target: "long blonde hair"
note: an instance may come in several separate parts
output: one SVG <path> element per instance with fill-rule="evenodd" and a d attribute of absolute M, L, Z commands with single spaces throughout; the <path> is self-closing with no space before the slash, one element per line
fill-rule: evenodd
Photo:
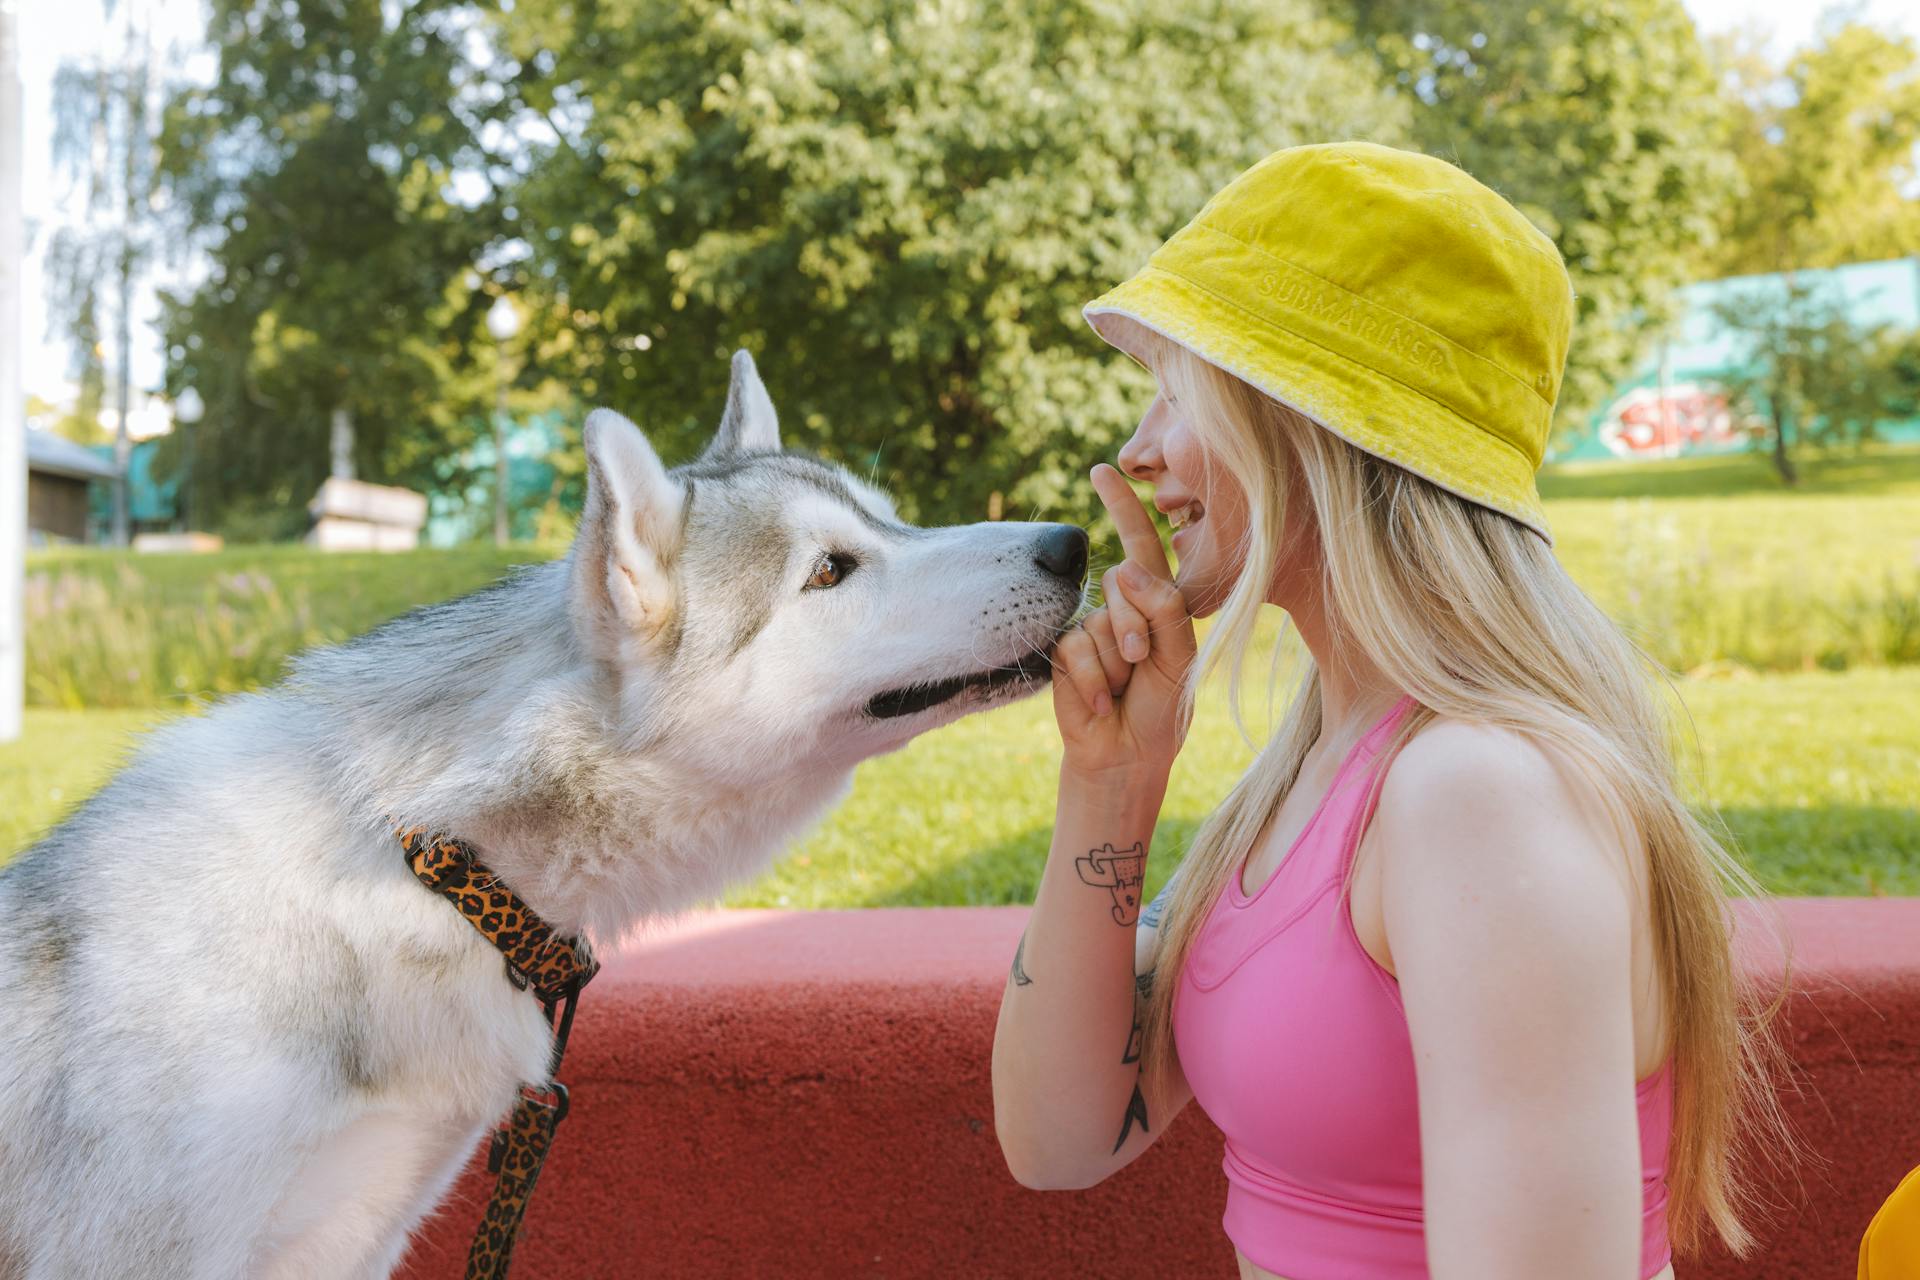
<path fill-rule="evenodd" d="M 1780 998 L 1754 1007 L 1737 991 L 1727 890 L 1760 897 L 1760 887 L 1680 797 L 1666 718 L 1653 694 L 1652 663 L 1569 578 L 1543 539 L 1517 522 L 1371 455 L 1178 345 L 1155 337 L 1149 363 L 1186 412 L 1211 466 L 1223 467 L 1245 492 L 1248 518 L 1242 568 L 1200 650 L 1185 689 L 1183 713 L 1190 717 L 1200 683 L 1223 666 L 1238 721 L 1242 676 L 1258 617 L 1283 556 L 1283 507 L 1290 474 L 1311 509 L 1330 627 L 1419 703 L 1384 749 L 1383 759 L 1437 716 L 1499 726 L 1527 735 L 1580 776 L 1608 781 L 1602 797 L 1618 835 L 1646 845 L 1651 930 L 1675 1063 L 1674 1119 L 1668 1165 L 1670 1237 L 1679 1249 L 1695 1249 L 1711 1230 L 1735 1253 L 1751 1250 L 1749 1157 L 1783 1153 L 1791 1146 L 1772 1084 L 1781 1055 L 1771 1028 Z M 1143 1014 L 1143 1070 L 1158 1079 L 1175 1061 L 1170 1011 L 1181 968 L 1207 909 L 1289 791 L 1321 729 L 1320 677 L 1309 656 L 1301 682 L 1274 733 L 1232 791 L 1200 828 L 1178 870 L 1160 929 L 1156 975 Z"/>

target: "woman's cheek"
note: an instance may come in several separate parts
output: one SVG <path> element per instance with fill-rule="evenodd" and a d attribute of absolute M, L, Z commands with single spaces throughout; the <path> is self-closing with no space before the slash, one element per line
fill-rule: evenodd
<path fill-rule="evenodd" d="M 1181 556 L 1175 579 L 1190 612 L 1195 617 L 1206 616 L 1216 610 L 1226 594 L 1221 587 L 1221 569 L 1219 552 L 1212 542 L 1212 531 L 1204 523 L 1193 531 L 1194 537 L 1183 540 L 1185 554 Z"/>
<path fill-rule="evenodd" d="M 1193 547 L 1193 578 L 1196 598 L 1189 604 L 1208 615 L 1215 612 L 1225 601 L 1244 566 L 1244 521 L 1232 503 L 1226 503 L 1217 514 L 1211 512 L 1196 531 L 1200 536 Z"/>

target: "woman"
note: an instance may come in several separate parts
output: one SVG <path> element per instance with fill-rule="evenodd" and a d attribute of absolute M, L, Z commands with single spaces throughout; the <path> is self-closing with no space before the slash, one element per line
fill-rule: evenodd
<path fill-rule="evenodd" d="M 1227 1229 L 1244 1276 L 1313 1280 L 1671 1277 L 1670 1251 L 1716 1235 L 1737 1250 L 1750 1243 L 1730 1154 L 1742 1115 L 1772 1116 L 1760 1063 L 1766 1039 L 1738 1013 L 1722 884 L 1754 887 L 1683 804 L 1641 657 L 1558 566 L 1534 485 L 1571 328 L 1572 292 L 1556 248 L 1503 199 L 1449 164 L 1373 145 L 1345 144 L 1277 152 L 1224 189 L 1133 278 L 1086 309 L 1097 332 L 1154 372 L 1160 391 L 1118 460 L 1176 526 L 1177 578 L 1139 501 L 1112 467 L 1093 471 L 1127 554 L 1105 577 L 1106 604 L 1058 645 L 1052 697 L 1065 746 L 1053 848 L 1003 1001 L 992 1059 L 998 1135 L 1013 1175 L 1030 1187 L 1087 1187 L 1132 1162 L 1194 1098 L 1226 1133 Z M 1154 822 L 1204 674 L 1226 667 L 1234 702 L 1262 603 L 1283 608 L 1311 658 L 1279 730 L 1199 833 L 1166 892 L 1142 915 L 1137 898 Z M 1189 618 L 1220 614 L 1198 656 Z"/>

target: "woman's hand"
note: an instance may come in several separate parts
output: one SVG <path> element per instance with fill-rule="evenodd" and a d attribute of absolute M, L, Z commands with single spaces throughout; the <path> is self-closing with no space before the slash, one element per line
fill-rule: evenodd
<path fill-rule="evenodd" d="M 1102 463 L 1091 471 L 1093 485 L 1112 518 L 1126 557 L 1101 578 L 1106 603 L 1059 640 L 1053 655 L 1053 704 L 1065 748 L 1063 770 L 1091 779 L 1133 773 L 1166 774 L 1183 743 L 1185 729 L 1179 722 L 1180 693 L 1196 652 L 1193 624 L 1149 515 L 1117 469 Z"/>

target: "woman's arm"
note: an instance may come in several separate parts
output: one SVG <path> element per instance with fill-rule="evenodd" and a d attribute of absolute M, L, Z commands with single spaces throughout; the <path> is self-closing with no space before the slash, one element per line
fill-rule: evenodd
<path fill-rule="evenodd" d="M 996 1131 L 1013 1176 L 1032 1187 L 1083 1187 L 1097 1182 L 1138 1155 L 1188 1098 L 1183 1081 L 1152 1089 L 1140 1079 L 1136 959 L 1151 952 L 1138 927 L 1146 857 L 1169 773 L 1184 736 L 1178 700 L 1195 651 L 1192 623 L 1149 517 L 1118 472 L 1102 464 L 1091 476 L 1128 555 L 1103 578 L 1107 604 L 1058 641 L 1053 654 L 1053 705 L 1064 745 L 1054 838 L 1027 930 L 1014 959 L 997 1026 L 992 1060 Z"/>
<path fill-rule="evenodd" d="M 1178 1076 L 1157 1090 L 1142 1080 L 1139 1059 L 1140 1012 L 1158 933 L 1143 921 L 1139 897 L 1144 861 L 1165 784 L 1163 779 L 1091 781 L 1062 777 L 1052 851 L 1003 996 L 992 1058 L 996 1131 L 1011 1172 L 1024 1185 L 1042 1190 L 1095 1185 L 1142 1153 L 1192 1096 Z"/>
<path fill-rule="evenodd" d="M 1562 1280 L 1627 1280 L 1640 1274 L 1641 1178 L 1636 1102 L 1631 947 L 1634 902 L 1627 853 L 1609 830 L 1590 785 L 1571 781 L 1540 748 L 1516 733 L 1445 722 L 1415 737 L 1389 770 L 1369 839 L 1380 852 L 1383 921 L 1406 1012 L 1417 1069 L 1428 1258 L 1434 1280 L 1515 1280 L 1550 1275 Z"/>

